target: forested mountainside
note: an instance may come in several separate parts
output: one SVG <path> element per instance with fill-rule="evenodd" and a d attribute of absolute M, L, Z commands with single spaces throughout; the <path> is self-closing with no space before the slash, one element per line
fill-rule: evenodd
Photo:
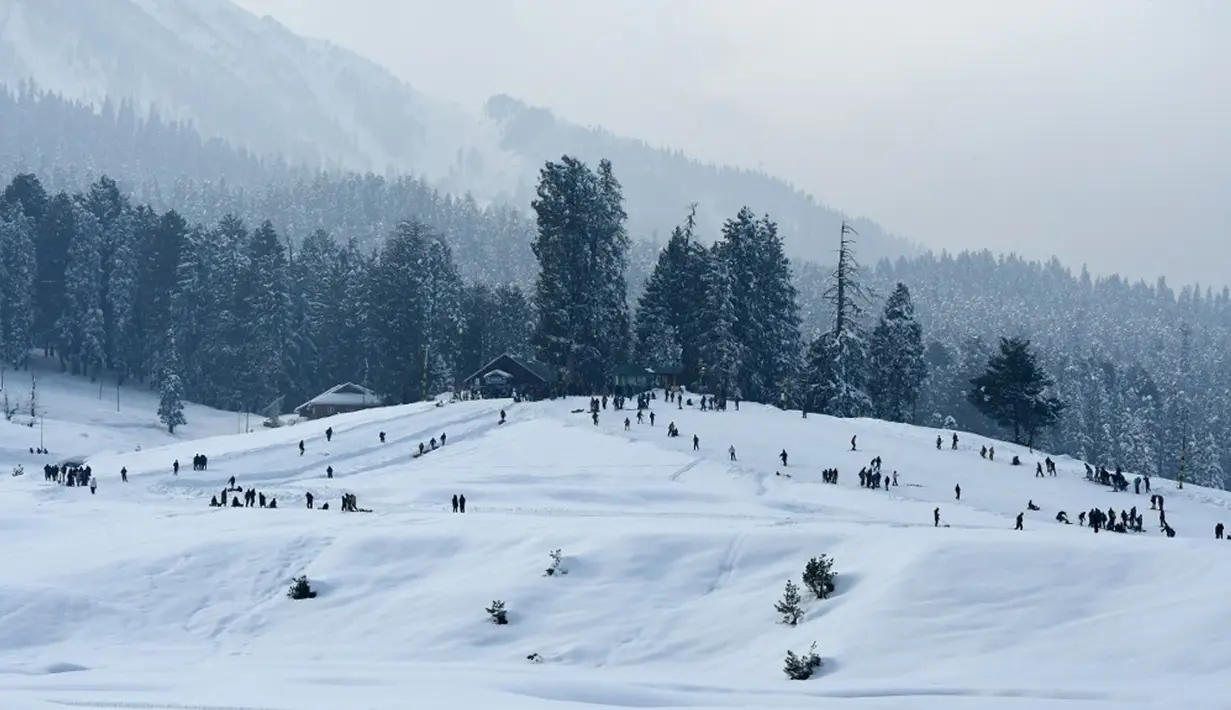
<path fill-rule="evenodd" d="M 1072 274 L 1055 261 L 1046 265 L 983 253 L 916 257 L 846 273 L 873 293 L 845 326 L 854 336 L 835 344 L 829 269 L 787 261 L 775 222 L 742 209 L 713 234 L 678 227 L 636 299 L 603 299 L 604 343 L 590 378 L 614 361 L 680 362 L 697 387 L 845 415 L 867 414 L 993 435 L 1004 431 L 972 402 L 972 379 L 983 373 L 1002 336 L 1029 338 L 1047 378 L 1042 390 L 1065 404 L 1058 426 L 1040 429 L 1038 443 L 1103 465 L 1166 477 L 1223 486 L 1231 433 L 1231 369 L 1223 362 L 1231 339 L 1231 293 L 1102 279 Z M 0 226 L 0 360 L 20 364 L 25 345 L 53 348 L 68 368 L 85 376 L 140 377 L 159 383 L 166 368 L 176 369 L 185 397 L 216 406 L 253 409 L 283 395 L 288 405 L 344 379 L 365 382 L 403 402 L 443 387 L 503 350 L 552 359 L 542 335 L 543 284 L 562 280 L 548 275 L 538 286 L 488 285 L 462 274 L 461 233 L 443 234 L 415 221 L 396 225 L 375 253 L 342 234 L 315 233 L 295 244 L 268 222 L 247 222 L 230 216 L 196 226 L 175 213 L 142 207 L 104 178 L 79 194 L 47 193 L 33 176 L 17 176 L 6 190 Z M 597 293 L 621 293 L 632 276 L 626 234 L 613 242 L 611 277 L 595 277 L 567 302 L 580 304 Z M 882 372 L 913 352 L 918 388 L 905 392 Z M 619 213 L 605 207 L 611 235 L 624 234 Z M 844 362 L 842 379 L 822 366 L 828 357 Z M 835 384 L 845 387 L 848 409 L 836 410 Z M 560 268 L 568 268 L 570 248 L 553 247 Z M 468 263 L 470 274 L 493 270 L 492 265 Z M 837 358 L 838 344 L 854 356 Z"/>

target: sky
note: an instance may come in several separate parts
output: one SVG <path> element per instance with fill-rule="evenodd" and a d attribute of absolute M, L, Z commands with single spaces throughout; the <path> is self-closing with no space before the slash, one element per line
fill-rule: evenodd
<path fill-rule="evenodd" d="M 864 216 L 931 249 L 983 248 L 1044 259 L 1054 254 L 1074 268 L 1087 263 L 1093 273 L 1219 286 L 1231 282 L 1231 3 L 1214 0 L 1032 0 L 1025 2 L 874 0 L 390 0 L 236 0 L 252 12 L 271 15 L 296 32 L 336 42 L 378 62 L 421 91 L 475 107 L 499 92 L 550 108 L 563 118 L 682 150 L 698 158 L 765 169 L 851 215 Z"/>

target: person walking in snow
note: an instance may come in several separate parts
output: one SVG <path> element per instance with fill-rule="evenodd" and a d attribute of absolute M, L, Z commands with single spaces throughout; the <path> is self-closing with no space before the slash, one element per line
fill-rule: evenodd
<path fill-rule="evenodd" d="M 459 512 L 464 514 L 466 507 L 466 499 L 464 494 L 458 496 Z"/>
<path fill-rule="evenodd" d="M 1042 462 L 1036 462 L 1036 472 L 1035 477 L 1044 477 L 1044 474 Z"/>
<path fill-rule="evenodd" d="M 636 414 L 637 424 L 644 424 L 644 416 L 642 410 L 638 410 Z"/>
<path fill-rule="evenodd" d="M 654 426 L 656 417 L 655 413 L 652 410 L 649 415 L 650 422 L 651 426 Z"/>
<path fill-rule="evenodd" d="M 737 461 L 735 446 L 731 445 L 728 450 L 730 461 L 734 462 Z"/>
<path fill-rule="evenodd" d="M 958 446 L 958 436 L 955 431 L 952 436 L 952 443 L 951 450 L 957 450 Z"/>
<path fill-rule="evenodd" d="M 446 441 L 447 433 L 442 433 L 440 440 L 440 442 L 442 447 L 445 445 Z"/>
<path fill-rule="evenodd" d="M 994 447 L 989 447 L 988 452 L 988 460 L 990 461 L 994 461 L 995 450 Z"/>
<path fill-rule="evenodd" d="M 327 478 L 332 479 L 333 477 L 334 472 L 332 467 L 331 465 L 327 467 Z"/>
<path fill-rule="evenodd" d="M 459 500 L 457 494 L 453 494 L 452 499 L 452 512 L 457 513 L 459 509 Z"/>
<path fill-rule="evenodd" d="M 502 409 L 500 412 L 500 424 L 501 424 L 505 423 L 506 419 L 506 414 L 505 410 Z"/>
<path fill-rule="evenodd" d="M 259 507 L 262 508 L 267 508 L 267 501 L 266 497 L 264 493 L 258 493 Z"/>
<path fill-rule="evenodd" d="M 301 439 L 299 442 L 298 446 L 299 452 L 301 456 L 304 454 L 305 450 L 305 445 L 303 440 Z"/>
<path fill-rule="evenodd" d="M 936 446 L 937 450 L 941 450 L 942 446 L 942 436 L 938 434 L 936 440 Z"/>
<path fill-rule="evenodd" d="M 934 527 L 939 527 L 940 517 L 940 512 L 938 507 L 934 509 Z"/>
<path fill-rule="evenodd" d="M 629 431 L 631 423 L 629 418 L 627 416 L 624 421 L 624 427 L 625 431 Z"/>
<path fill-rule="evenodd" d="M 785 449 L 783 449 L 779 456 L 781 460 L 784 467 L 787 467 L 788 455 Z"/>
<path fill-rule="evenodd" d="M 898 485 L 898 474 L 896 470 L 892 474 L 892 486 L 897 487 Z"/>
<path fill-rule="evenodd" d="M 328 427 L 325 432 L 327 440 L 327 443 L 331 441 L 333 433 L 332 427 Z"/>
<path fill-rule="evenodd" d="M 1016 518 L 1015 530 L 1024 530 L 1023 523 L 1024 517 L 1024 513 L 1019 512 Z"/>
<path fill-rule="evenodd" d="M 234 488 L 236 484 L 236 478 L 235 476 L 231 476 L 228 481 L 229 486 L 230 488 Z"/>
<path fill-rule="evenodd" d="M 960 484 L 955 484 L 955 497 L 957 501 L 961 501 L 961 489 Z"/>
<path fill-rule="evenodd" d="M 173 463 L 173 475 L 178 475 L 179 467 L 179 463 L 177 458 Z"/>
<path fill-rule="evenodd" d="M 851 451 L 856 451 L 857 449 L 856 442 L 857 444 L 857 435 L 853 435 L 851 439 Z"/>
<path fill-rule="evenodd" d="M 699 437 L 694 434 L 693 439 L 693 450 L 698 452 L 699 448 Z"/>
<path fill-rule="evenodd" d="M 379 432 L 379 437 L 380 443 L 384 444 L 386 441 L 386 434 L 384 431 L 380 431 L 382 432 Z"/>
<path fill-rule="evenodd" d="M 1215 537 L 1218 541 L 1224 539 L 1224 526 L 1222 522 L 1218 522 L 1215 526 L 1214 530 L 1215 532 Z"/>
<path fill-rule="evenodd" d="M 121 472 L 121 478 L 122 482 L 127 483 L 128 481 L 128 473 L 126 467 L 122 467 Z"/>
<path fill-rule="evenodd" d="M 310 492 L 305 493 L 306 505 L 307 509 L 313 509 L 314 505 L 314 495 Z"/>
<path fill-rule="evenodd" d="M 91 475 L 89 479 L 89 488 L 92 495 L 96 493 L 97 485 L 97 479 L 95 476 Z"/>

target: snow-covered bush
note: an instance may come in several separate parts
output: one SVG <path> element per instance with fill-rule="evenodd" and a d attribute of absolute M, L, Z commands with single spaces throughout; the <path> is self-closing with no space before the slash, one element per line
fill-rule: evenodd
<path fill-rule="evenodd" d="M 507 614 L 504 601 L 500 600 L 494 600 L 491 605 L 485 610 L 491 617 L 491 621 L 495 624 L 500 625 L 504 625 L 508 624 Z"/>
<path fill-rule="evenodd" d="M 298 600 L 314 598 L 317 596 L 316 591 L 312 590 L 306 575 L 302 575 L 294 579 L 288 590 L 287 596 L 294 600 Z"/>
<path fill-rule="evenodd" d="M 806 587 L 815 594 L 818 599 L 825 599 L 835 590 L 834 578 L 837 574 L 832 571 L 833 560 L 825 555 L 812 558 L 807 564 L 802 578 Z"/>
<path fill-rule="evenodd" d="M 808 680 L 822 664 L 822 660 L 816 652 L 816 642 L 813 642 L 807 652 L 801 655 L 796 655 L 793 651 L 787 650 L 785 659 L 784 672 L 791 680 Z"/>
<path fill-rule="evenodd" d="M 558 548 L 549 553 L 551 561 L 550 567 L 545 570 L 545 576 L 568 575 L 568 570 L 563 566 L 562 557 L 562 550 Z"/>
<path fill-rule="evenodd" d="M 798 587 L 792 581 L 788 580 L 785 587 L 783 597 L 775 606 L 776 611 L 783 616 L 782 623 L 795 626 L 803 615 L 803 610 L 800 605 L 801 599 L 798 591 Z"/>

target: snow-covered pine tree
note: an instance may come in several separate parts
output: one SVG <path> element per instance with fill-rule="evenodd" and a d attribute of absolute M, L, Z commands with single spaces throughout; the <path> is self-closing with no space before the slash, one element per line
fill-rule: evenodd
<path fill-rule="evenodd" d="M 141 356 L 141 336 L 136 307 L 140 292 L 139 246 L 137 242 L 137 215 L 125 212 L 111 221 L 104 239 L 109 246 L 109 268 L 105 269 L 104 305 L 103 309 L 106 337 L 107 362 L 121 383 L 138 370 Z"/>
<path fill-rule="evenodd" d="M 738 385 L 744 364 L 743 348 L 737 337 L 737 319 L 734 293 L 727 260 L 716 247 L 710 250 L 709 267 L 704 280 L 706 297 L 703 321 L 705 329 L 700 333 L 700 344 L 699 377 L 707 391 L 722 396 L 740 396 Z"/>
<path fill-rule="evenodd" d="M 36 346 L 42 347 L 46 355 L 56 350 L 62 367 L 67 367 L 66 357 L 62 348 L 60 323 L 66 307 L 65 278 L 69 257 L 69 250 L 78 229 L 76 216 L 80 209 L 68 194 L 62 192 L 47 200 L 36 180 L 22 183 L 18 194 L 26 214 L 31 216 L 36 225 L 36 258 L 37 262 L 35 302 L 35 330 Z"/>
<path fill-rule="evenodd" d="M 875 414 L 878 418 L 896 422 L 914 422 L 921 387 L 927 374 L 921 325 L 915 320 L 914 308 L 909 291 L 905 284 L 899 282 L 887 300 L 884 311 L 869 340 L 869 365 L 867 391 L 873 402 Z"/>
<path fill-rule="evenodd" d="M 342 382 L 351 381 L 369 386 L 368 357 L 369 330 L 368 287 L 374 260 L 361 250 L 356 240 L 350 239 L 337 253 L 336 262 L 325 274 L 326 287 L 324 308 L 311 316 L 313 320 L 314 343 L 322 363 L 323 381 L 329 386 Z"/>
<path fill-rule="evenodd" d="M 1211 431 L 1193 437 L 1186 451 L 1186 461 L 1184 481 L 1189 484 L 1209 487 L 1217 489 L 1223 489 L 1225 485 L 1225 475 L 1220 459 L 1220 447 L 1217 439 Z"/>
<path fill-rule="evenodd" d="M 166 332 L 172 327 L 171 310 L 180 276 L 179 271 L 181 256 L 188 239 L 189 227 L 181 216 L 173 210 L 161 215 L 145 215 L 138 211 L 138 222 L 140 253 L 140 291 L 135 308 L 140 323 L 141 363 L 138 373 L 142 377 L 156 377 L 161 367 L 160 349 L 164 342 Z"/>
<path fill-rule="evenodd" d="M 168 429 L 169 433 L 174 434 L 176 428 L 186 424 L 183 402 L 183 389 L 179 367 L 178 349 L 176 346 L 174 333 L 169 332 L 166 336 L 162 371 L 159 378 L 160 398 L 158 413 L 159 419 Z"/>
<path fill-rule="evenodd" d="M 694 238 L 696 205 L 692 205 L 684 225 L 675 227 L 666 246 L 662 249 L 638 302 L 636 320 L 637 362 L 652 367 L 678 367 L 682 369 L 682 380 L 689 383 L 696 380 L 700 354 L 700 337 L 703 327 L 701 313 L 705 304 L 705 288 L 704 279 L 708 266 L 706 250 Z"/>
<path fill-rule="evenodd" d="M 0 367 L 9 366 L 20 367 L 24 364 L 33 345 L 35 275 L 36 271 L 33 224 L 17 204 L 6 209 L 0 204 Z"/>
<path fill-rule="evenodd" d="M 533 342 L 540 360 L 564 372 L 563 385 L 572 392 L 593 392 L 604 384 L 611 369 L 626 357 L 629 338 L 629 318 L 625 277 L 629 240 L 624 229 L 623 194 L 607 160 L 602 161 L 596 173 L 574 157 L 563 156 L 559 163 L 548 162 L 541 172 L 534 207 L 539 230 L 531 247 L 541 266 L 536 282 L 535 301 L 539 318 Z"/>
<path fill-rule="evenodd" d="M 428 357 L 424 377 L 424 392 L 430 396 L 452 389 L 457 361 L 457 353 L 463 328 L 462 303 L 463 282 L 453 261 L 451 251 L 442 239 L 438 237 L 429 241 L 425 260 L 421 268 L 423 303 L 423 319 L 427 327 L 425 335 Z"/>
<path fill-rule="evenodd" d="M 240 322 L 243 333 L 242 346 L 244 369 L 240 379 L 244 382 L 243 397 L 238 403 L 248 411 L 259 410 L 285 392 L 289 384 L 287 374 L 289 367 L 287 345 L 291 338 L 289 271 L 286 249 L 272 224 L 267 221 L 252 233 L 246 251 L 246 271 L 241 278 L 239 300 L 245 310 Z"/>
<path fill-rule="evenodd" d="M 101 304 L 102 273 L 101 252 L 101 236 L 98 223 L 93 214 L 78 205 L 74 205 L 73 216 L 74 229 L 64 276 L 65 290 L 65 307 L 58 322 L 59 339 L 64 349 L 63 355 L 69 359 L 74 374 L 88 374 L 93 382 L 99 374 L 104 364 L 104 322 Z"/>
<path fill-rule="evenodd" d="M 861 320 L 869 295 L 859 279 L 860 267 L 854 256 L 853 240 L 848 236 L 856 231 L 844 222 L 841 228 L 838 261 L 825 297 L 833 308 L 832 328 L 815 339 L 808 349 L 805 394 L 810 403 L 809 410 L 840 417 L 860 417 L 871 415 L 873 407 L 864 385 L 868 363 L 867 346 Z"/>

